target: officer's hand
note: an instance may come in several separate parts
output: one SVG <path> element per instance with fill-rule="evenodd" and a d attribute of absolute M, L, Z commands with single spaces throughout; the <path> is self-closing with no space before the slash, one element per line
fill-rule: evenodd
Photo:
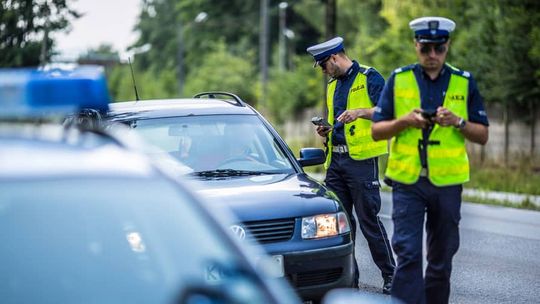
<path fill-rule="evenodd" d="M 404 121 L 405 125 L 409 127 L 420 128 L 420 129 L 425 128 L 429 126 L 429 121 L 422 117 L 421 112 L 422 114 L 422 109 L 415 109 L 412 111 L 407 115 L 400 118 Z"/>
<path fill-rule="evenodd" d="M 326 137 L 331 130 L 333 128 L 329 127 L 317 126 L 316 128 L 316 132 L 317 132 L 319 136 L 324 137 Z"/>
<path fill-rule="evenodd" d="M 438 107 L 435 118 L 433 118 L 433 121 L 444 127 L 449 126 L 456 126 L 459 122 L 460 118 L 453 113 L 447 109 L 443 107 Z"/>
<path fill-rule="evenodd" d="M 353 109 L 351 110 L 347 110 L 342 113 L 336 120 L 341 122 L 344 123 L 349 123 L 353 121 L 362 116 L 363 112 L 364 109 Z"/>

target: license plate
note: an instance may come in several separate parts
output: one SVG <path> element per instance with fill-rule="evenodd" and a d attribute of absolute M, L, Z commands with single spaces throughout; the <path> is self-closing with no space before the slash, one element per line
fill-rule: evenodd
<path fill-rule="evenodd" d="M 272 256 L 261 257 L 257 259 L 257 268 L 262 270 L 269 275 L 273 277 L 284 277 L 284 259 L 283 255 L 270 255 Z"/>

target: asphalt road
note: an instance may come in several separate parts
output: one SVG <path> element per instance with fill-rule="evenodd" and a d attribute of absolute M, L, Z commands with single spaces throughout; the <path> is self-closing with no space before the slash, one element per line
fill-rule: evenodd
<path fill-rule="evenodd" d="M 460 223 L 460 249 L 454 258 L 450 302 L 462 304 L 473 303 L 513 303 L 540 303 L 540 212 L 521 210 L 509 208 L 464 203 L 462 207 L 462 219 Z M 360 270 L 361 290 L 370 293 L 381 293 L 382 280 L 379 271 L 373 263 L 365 240 L 360 232 L 357 238 L 356 252 Z M 380 216 L 391 238 L 393 230 L 391 219 L 391 195 L 387 193 L 382 193 L 383 204 Z"/>

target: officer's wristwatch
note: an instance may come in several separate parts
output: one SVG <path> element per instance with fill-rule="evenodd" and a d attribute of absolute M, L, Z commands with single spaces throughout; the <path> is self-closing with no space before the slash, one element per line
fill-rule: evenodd
<path fill-rule="evenodd" d="M 466 124 L 466 120 L 462 118 L 460 118 L 458 124 L 454 125 L 455 128 L 460 130 L 464 128 Z"/>

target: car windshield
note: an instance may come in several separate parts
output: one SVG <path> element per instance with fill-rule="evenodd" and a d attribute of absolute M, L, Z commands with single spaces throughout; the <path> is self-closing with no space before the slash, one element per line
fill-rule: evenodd
<path fill-rule="evenodd" d="M 294 170 L 290 161 L 274 137 L 257 116 L 251 115 L 212 115 L 210 116 L 191 116 L 140 120 L 132 124 L 136 131 L 147 141 L 164 153 L 168 153 L 185 165 L 190 167 L 194 172 L 203 172 L 219 170 L 225 172 L 229 172 L 241 170 L 248 174 L 253 172 L 266 173 L 290 173 Z"/>
<path fill-rule="evenodd" d="M 194 206 L 198 203 L 172 183 L 147 179 L 123 178 L 93 178 L 77 178 L 22 181 L 4 180 L 0 182 L 0 276 L 0 291 L 3 303 L 170 303 L 187 286 L 217 286 L 226 282 L 220 265 L 241 265 L 238 253 L 200 208 Z"/>

